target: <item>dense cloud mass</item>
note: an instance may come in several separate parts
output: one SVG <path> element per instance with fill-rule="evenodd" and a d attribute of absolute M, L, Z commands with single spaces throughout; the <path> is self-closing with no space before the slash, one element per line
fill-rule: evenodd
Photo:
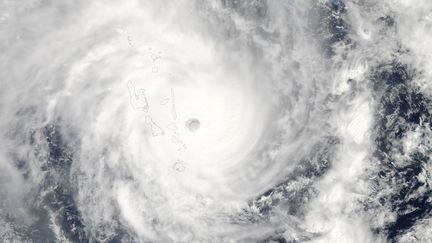
<path fill-rule="evenodd" d="M 431 124 L 432 100 L 432 0 L 277 0 L 273 1 L 257 0 L 184 0 L 176 1 L 154 0 L 85 0 L 63 1 L 39 0 L 1 0 L 0 5 L 0 242 L 339 242 L 343 243 L 392 242 L 432 242 L 432 139 Z"/>

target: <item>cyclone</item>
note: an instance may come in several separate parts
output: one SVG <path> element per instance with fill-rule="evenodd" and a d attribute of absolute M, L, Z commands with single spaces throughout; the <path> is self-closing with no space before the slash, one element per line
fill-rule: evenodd
<path fill-rule="evenodd" d="M 432 189 L 431 132 L 432 92 L 431 79 L 432 3 L 396 0 L 372 1 L 339 0 L 335 1 L 206 1 L 100 0 L 83 1 L 0 1 L 0 127 L 0 242 L 11 242 L 426 242 L 431 241 Z"/>

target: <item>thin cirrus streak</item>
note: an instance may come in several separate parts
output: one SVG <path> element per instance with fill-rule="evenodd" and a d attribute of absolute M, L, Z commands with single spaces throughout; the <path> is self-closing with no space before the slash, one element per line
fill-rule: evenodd
<path fill-rule="evenodd" d="M 2 242 L 425 242 L 432 241 L 431 225 L 432 191 L 431 139 L 432 51 L 432 2 L 395 0 L 373 1 L 338 0 L 302 1 L 116 1 L 26 1 L 0 1 L 0 109 L 1 113 L 0 186 L 0 238 Z"/>

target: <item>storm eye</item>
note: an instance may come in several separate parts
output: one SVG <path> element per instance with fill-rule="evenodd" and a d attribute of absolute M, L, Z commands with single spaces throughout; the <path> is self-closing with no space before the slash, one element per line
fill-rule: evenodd
<path fill-rule="evenodd" d="M 186 120 L 185 126 L 190 132 L 194 132 L 198 130 L 200 127 L 200 122 L 199 120 L 195 118 L 192 118 L 187 121 Z"/>

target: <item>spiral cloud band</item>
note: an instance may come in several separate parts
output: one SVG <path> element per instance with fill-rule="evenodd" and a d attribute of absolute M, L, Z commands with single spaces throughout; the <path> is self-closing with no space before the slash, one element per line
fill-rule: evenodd
<path fill-rule="evenodd" d="M 235 1 L 95 0 L 88 1 L 0 0 L 0 144 L 0 242 L 396 242 L 432 242 L 432 207 L 431 115 L 432 109 L 432 2 L 404 0 Z"/>

